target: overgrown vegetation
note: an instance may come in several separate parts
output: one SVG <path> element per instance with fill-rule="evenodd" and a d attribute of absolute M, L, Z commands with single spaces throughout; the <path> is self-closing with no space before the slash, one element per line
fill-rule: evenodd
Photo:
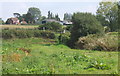
<path fill-rule="evenodd" d="M 76 44 L 76 48 L 82 49 L 93 50 L 98 50 L 103 51 L 101 50 L 108 51 L 118 51 L 118 47 L 120 47 L 118 44 L 118 33 L 117 32 L 115 33 L 108 33 L 103 36 L 95 35 L 90 35 L 83 37 L 79 38 L 79 39 Z"/>

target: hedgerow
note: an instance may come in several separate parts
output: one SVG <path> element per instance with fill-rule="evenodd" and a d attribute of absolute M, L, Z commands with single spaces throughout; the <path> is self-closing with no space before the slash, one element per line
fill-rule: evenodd
<path fill-rule="evenodd" d="M 55 38 L 55 33 L 50 31 L 46 31 L 36 30 L 30 30 L 26 29 L 20 30 L 12 29 L 8 29 L 10 30 L 2 30 L 2 38 L 5 39 L 18 38 L 25 38 L 38 37 L 48 38 L 53 39 Z"/>

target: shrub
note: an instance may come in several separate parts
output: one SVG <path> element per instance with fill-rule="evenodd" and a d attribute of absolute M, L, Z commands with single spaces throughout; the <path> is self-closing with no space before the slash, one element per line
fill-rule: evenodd
<path fill-rule="evenodd" d="M 67 25 L 66 28 L 66 30 L 71 31 L 71 30 L 73 26 L 74 25 Z"/>
<path fill-rule="evenodd" d="M 67 44 L 68 40 L 70 39 L 70 35 L 68 34 L 60 34 L 60 36 L 58 38 L 60 44 Z"/>
<path fill-rule="evenodd" d="M 32 30 L 27 30 L 29 29 L 20 30 L 12 29 L 10 30 L 3 30 L 2 33 L 2 38 L 5 39 L 18 38 L 25 38 L 38 37 L 48 38 L 53 39 L 56 37 L 54 32 L 48 31 Z"/>
<path fill-rule="evenodd" d="M 3 30 L 2 33 L 2 38 L 7 39 L 13 38 L 13 36 L 12 31 L 7 30 Z"/>
<path fill-rule="evenodd" d="M 103 51 L 101 50 L 110 51 L 118 51 L 118 39 L 117 35 L 115 36 L 110 35 L 106 34 L 107 35 L 100 37 L 102 36 L 96 35 L 91 35 L 84 37 L 79 38 L 79 39 L 76 44 L 76 48 L 82 49 L 93 50 L 98 50 Z"/>
<path fill-rule="evenodd" d="M 41 31 L 41 36 L 47 38 L 54 39 L 55 37 L 55 33 L 50 31 L 43 31 L 42 33 Z"/>

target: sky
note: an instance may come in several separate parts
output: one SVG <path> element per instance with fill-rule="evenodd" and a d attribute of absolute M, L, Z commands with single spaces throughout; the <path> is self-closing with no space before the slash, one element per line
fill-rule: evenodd
<path fill-rule="evenodd" d="M 36 7 L 40 9 L 42 16 L 47 16 L 48 12 L 49 11 L 50 11 L 54 14 L 58 14 L 62 21 L 64 14 L 64 13 L 68 12 L 66 13 L 82 12 L 92 12 L 90 13 L 95 14 L 97 9 L 99 5 L 99 2 L 103 1 L 101 0 L 33 0 L 35 1 L 31 0 L 9 0 L 11 1 L 5 0 L 0 0 L 0 18 L 1 18 L 5 21 L 8 19 L 6 18 L 14 17 L 13 14 L 14 13 L 20 13 L 22 16 L 22 14 L 26 14 L 28 10 L 28 8 L 32 7 Z"/>

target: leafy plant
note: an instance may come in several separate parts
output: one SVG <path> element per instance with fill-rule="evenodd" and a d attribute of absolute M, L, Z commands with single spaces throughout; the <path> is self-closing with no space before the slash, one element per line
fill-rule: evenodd
<path fill-rule="evenodd" d="M 108 70 L 112 68 L 108 65 L 104 63 L 96 61 L 92 62 L 91 62 L 87 68 L 84 69 L 92 68 L 104 70 Z"/>

